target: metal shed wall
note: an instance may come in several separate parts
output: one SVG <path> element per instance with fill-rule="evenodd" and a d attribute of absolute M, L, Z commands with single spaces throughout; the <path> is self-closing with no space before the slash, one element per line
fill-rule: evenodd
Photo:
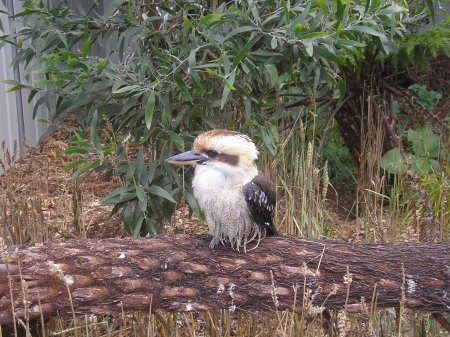
<path fill-rule="evenodd" d="M 0 82 L 0 142 L 4 141 L 8 149 L 12 150 L 14 141 L 20 139 L 16 97 L 15 93 L 7 93 L 5 92 L 10 86 Z M 14 73 L 10 66 L 12 58 L 12 50 L 11 45 L 7 45 L 0 49 L 0 80 L 14 79 Z M 1 15 L 0 18 L 6 34 L 9 34 L 9 23 L 5 15 Z M 7 10 L 1 2 L 0 3 L 0 10 Z M 0 159 L 3 160 L 3 151 L 0 150 Z"/>
<path fill-rule="evenodd" d="M 25 152 L 24 144 L 32 146 L 37 145 L 39 138 L 48 128 L 47 124 L 36 121 L 41 118 L 48 119 L 50 114 L 45 105 L 40 106 L 37 113 L 36 119 L 32 119 L 34 103 L 40 98 L 37 94 L 30 103 L 26 102 L 29 94 L 28 90 L 20 90 L 8 93 L 5 92 L 12 86 L 0 82 L 0 142 L 4 141 L 7 148 L 12 151 L 15 142 L 17 142 L 17 146 L 20 151 Z M 11 62 L 15 54 L 15 49 L 8 44 L 0 49 L 0 81 L 5 80 L 15 80 L 23 83 L 27 83 L 24 74 L 23 68 L 14 71 L 11 65 Z M 0 1 L 0 9 L 12 13 L 16 13 L 20 11 L 19 5 L 17 1 L 10 1 L 7 9 Z M 9 34 L 9 27 L 12 22 L 4 15 L 0 15 L 5 34 Z M 37 75 L 31 75 L 29 81 L 31 82 L 37 79 Z M 3 151 L 0 150 L 0 159 L 3 159 Z"/>

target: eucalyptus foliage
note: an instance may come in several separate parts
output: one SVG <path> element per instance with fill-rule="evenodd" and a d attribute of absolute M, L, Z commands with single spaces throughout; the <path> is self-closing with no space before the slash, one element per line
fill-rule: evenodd
<path fill-rule="evenodd" d="M 77 156 L 77 160 L 67 168 L 75 170 L 73 177 L 92 170 L 108 170 L 123 180 L 123 186 L 109 195 L 103 203 L 115 205 L 114 212 L 122 212 L 127 230 L 135 235 L 155 234 L 162 220 L 171 216 L 177 196 L 181 190 L 195 213 L 199 211 L 189 187 L 185 189 L 176 172 L 162 160 L 190 144 L 198 131 L 216 127 L 238 128 L 252 136 L 275 158 L 281 141 L 279 133 L 301 117 L 305 123 L 314 116 L 287 109 L 302 102 L 322 102 L 315 111 L 320 115 L 347 94 L 341 68 L 354 66 L 368 54 L 388 54 L 397 51 L 396 42 L 406 33 L 406 24 L 415 22 L 426 14 L 422 10 L 410 15 L 407 2 L 373 0 L 369 1 L 283 0 L 262 1 L 246 0 L 224 2 L 213 12 L 206 2 L 184 1 L 160 1 L 156 4 L 135 0 L 112 0 L 103 11 L 95 0 L 89 8 L 83 8 L 77 0 L 75 8 L 69 7 L 65 1 L 23 1 L 23 11 L 9 17 L 17 22 L 11 34 L 1 36 L 0 43 L 12 43 L 18 51 L 12 66 L 24 65 L 26 73 L 40 74 L 43 78 L 30 84 L 10 82 L 11 90 L 29 89 L 29 99 L 39 97 L 34 112 L 43 104 L 51 107 L 52 123 L 58 123 L 65 111 L 74 111 L 80 126 L 64 154 Z M 56 97 L 56 106 L 49 105 Z"/>
<path fill-rule="evenodd" d="M 425 32 L 421 33 L 415 33 L 406 35 L 403 40 L 399 45 L 399 53 L 393 57 L 393 63 L 405 66 L 412 64 L 421 66 L 423 68 L 430 68 L 429 59 L 436 58 L 440 53 L 450 58 L 450 17 L 447 17 L 447 19 L 432 27 Z"/>

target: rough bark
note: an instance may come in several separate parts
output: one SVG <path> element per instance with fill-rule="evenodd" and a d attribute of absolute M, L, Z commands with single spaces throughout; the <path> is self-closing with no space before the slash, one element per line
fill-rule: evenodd
<path fill-rule="evenodd" d="M 222 308 L 251 311 L 283 309 L 305 310 L 315 314 L 324 309 L 345 309 L 350 312 L 369 310 L 375 308 L 403 306 L 434 313 L 450 311 L 450 243 L 355 244 L 329 241 L 315 241 L 286 236 L 267 238 L 255 249 L 237 252 L 224 245 L 212 252 L 208 248 L 210 236 L 177 235 L 133 239 L 84 240 L 13 247 L 4 252 L 0 262 L 0 324 L 12 322 L 14 313 L 19 317 L 34 317 L 83 313 L 101 314 L 124 310 L 153 310 L 186 311 Z"/>

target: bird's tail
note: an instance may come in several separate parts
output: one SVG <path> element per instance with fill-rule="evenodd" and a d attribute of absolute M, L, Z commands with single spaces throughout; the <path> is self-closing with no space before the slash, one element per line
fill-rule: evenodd
<path fill-rule="evenodd" d="M 272 224 L 268 224 L 264 226 L 266 230 L 266 236 L 278 236 L 279 234 L 274 225 Z"/>

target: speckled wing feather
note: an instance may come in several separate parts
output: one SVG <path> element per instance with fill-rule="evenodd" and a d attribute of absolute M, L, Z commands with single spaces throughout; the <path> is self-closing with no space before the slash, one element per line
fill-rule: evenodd
<path fill-rule="evenodd" d="M 274 225 L 273 221 L 276 198 L 276 193 L 272 183 L 263 173 L 259 171 L 257 176 L 248 184 L 244 185 L 243 190 L 251 215 L 253 221 L 259 225 L 266 229 L 266 235 L 269 236 L 279 235 Z"/>

